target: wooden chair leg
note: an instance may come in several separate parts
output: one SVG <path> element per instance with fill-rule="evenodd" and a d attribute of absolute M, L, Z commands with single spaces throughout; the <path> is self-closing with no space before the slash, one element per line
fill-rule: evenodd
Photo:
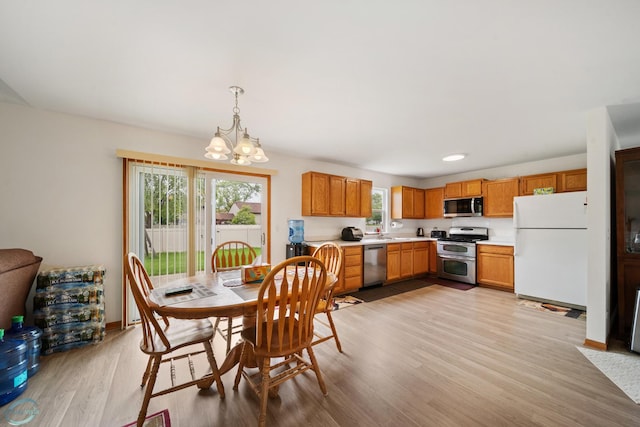
<path fill-rule="evenodd" d="M 270 380 L 270 358 L 266 356 L 263 360 L 262 371 L 262 380 L 260 398 L 260 402 L 259 427 L 262 427 L 266 426 L 266 419 L 267 405 L 269 396 Z"/>
<path fill-rule="evenodd" d="M 226 338 L 226 353 L 227 355 L 230 351 L 231 347 L 231 343 L 233 331 L 233 319 L 232 317 L 228 317 L 227 331 Z"/>
<path fill-rule="evenodd" d="M 319 366 L 311 345 L 307 346 L 307 351 L 312 364 L 313 365 L 313 369 L 316 375 L 320 388 L 324 396 L 328 394 L 325 382 L 320 371 Z"/>
<path fill-rule="evenodd" d="M 219 327 L 220 319 L 221 318 L 217 317 L 216 318 L 213 328 L 213 335 L 211 340 L 213 341 L 214 337 L 215 339 L 216 331 L 217 333 Z"/>
<path fill-rule="evenodd" d="M 144 423 L 149 403 L 155 384 L 157 375 L 161 361 L 161 356 L 151 356 L 149 361 L 152 361 L 151 371 L 149 375 L 144 397 L 137 421 L 137 427 L 142 427 Z"/>
<path fill-rule="evenodd" d="M 241 378 L 245 363 L 247 343 L 243 343 L 240 357 L 238 365 L 238 368 L 234 382 L 233 390 L 237 390 Z"/>
<path fill-rule="evenodd" d="M 141 388 L 145 386 L 149 377 L 152 361 L 153 360 L 152 356 L 149 356 L 147 364 L 144 372 L 143 375 L 140 386 Z"/>
<path fill-rule="evenodd" d="M 342 354 L 342 349 L 340 341 L 338 337 L 338 334 L 333 320 L 330 311 L 327 311 L 326 313 L 332 332 L 334 338 L 336 343 L 337 348 Z"/>
<path fill-rule="evenodd" d="M 214 378 L 216 382 L 218 392 L 221 399 L 225 399 L 225 394 L 224 387 L 213 351 L 210 341 L 204 341 L 204 345 L 207 356 Z"/>

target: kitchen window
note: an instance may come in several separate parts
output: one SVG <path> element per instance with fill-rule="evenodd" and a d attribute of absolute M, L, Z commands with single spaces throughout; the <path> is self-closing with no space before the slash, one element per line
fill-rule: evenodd
<path fill-rule="evenodd" d="M 385 188 L 378 188 L 374 187 L 371 194 L 372 204 L 372 216 L 367 218 L 366 219 L 366 227 L 365 231 L 368 233 L 385 232 L 387 231 L 388 216 L 388 190 Z"/>

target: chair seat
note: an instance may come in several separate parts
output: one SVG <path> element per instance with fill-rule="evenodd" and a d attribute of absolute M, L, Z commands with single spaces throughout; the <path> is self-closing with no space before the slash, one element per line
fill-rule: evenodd
<path fill-rule="evenodd" d="M 199 342 L 210 340 L 213 336 L 213 327 L 210 321 L 206 319 L 192 320 L 172 319 L 169 327 L 162 329 L 170 344 L 171 350 L 173 350 Z M 140 342 L 140 347 L 143 352 L 147 354 L 160 354 L 167 353 L 170 349 L 165 346 L 157 333 L 154 332 L 151 343 L 145 346 L 144 340 Z"/>
<path fill-rule="evenodd" d="M 291 349 L 300 346 L 300 342 L 298 338 L 298 324 L 297 320 L 294 320 L 293 334 L 289 334 L 289 331 L 285 331 L 281 347 L 279 343 L 280 338 L 277 327 L 278 321 L 274 321 L 274 332 L 271 338 L 271 343 L 270 348 L 267 352 L 267 347 L 265 343 L 262 348 L 255 348 L 255 354 L 258 356 L 268 355 L 271 357 L 279 357 L 291 353 Z M 255 325 L 241 331 L 241 336 L 255 347 L 257 338 L 257 330 Z M 263 334 L 266 334 L 267 325 L 263 323 Z"/>

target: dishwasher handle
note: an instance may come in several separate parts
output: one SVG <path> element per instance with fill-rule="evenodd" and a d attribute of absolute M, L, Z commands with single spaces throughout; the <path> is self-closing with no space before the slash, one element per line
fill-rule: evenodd
<path fill-rule="evenodd" d="M 365 250 L 380 249 L 386 248 L 385 247 L 385 245 L 365 245 Z"/>

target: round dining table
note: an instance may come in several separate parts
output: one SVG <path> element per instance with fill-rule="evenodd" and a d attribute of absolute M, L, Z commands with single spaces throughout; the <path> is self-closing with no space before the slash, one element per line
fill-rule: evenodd
<path fill-rule="evenodd" d="M 262 283 L 242 283 L 240 269 L 217 272 L 212 274 L 204 274 L 176 280 L 166 286 L 153 289 L 148 300 L 150 308 L 159 315 L 182 319 L 198 319 L 214 317 L 243 317 L 243 329 L 255 326 L 258 298 L 258 292 Z M 221 375 L 229 371 L 239 362 L 242 352 L 242 342 L 238 342 L 227 354 L 219 369 Z M 170 296 L 165 296 L 166 290 L 182 287 L 188 285 L 193 288 L 191 292 Z M 337 281 L 337 276 L 328 271 L 325 286 L 329 287 Z M 257 367 L 258 363 L 253 355 L 246 355 L 246 365 L 250 367 Z M 200 388 L 209 388 L 205 385 Z"/>

